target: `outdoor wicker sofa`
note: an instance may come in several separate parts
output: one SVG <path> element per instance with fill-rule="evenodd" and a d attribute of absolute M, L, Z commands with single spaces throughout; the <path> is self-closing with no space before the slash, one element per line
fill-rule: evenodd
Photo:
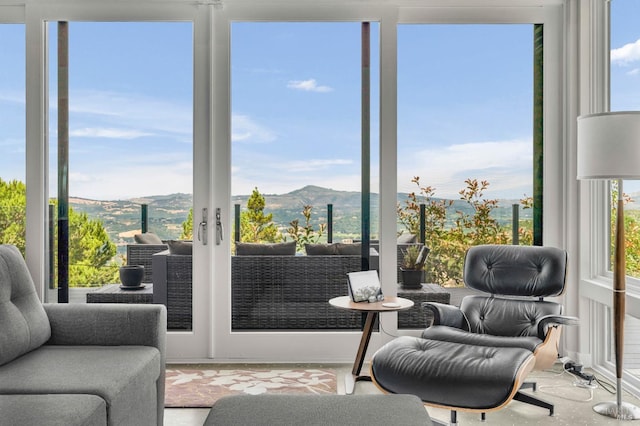
<path fill-rule="evenodd" d="M 361 270 L 361 257 L 357 255 L 259 255 L 231 256 L 232 330 L 274 329 L 351 329 L 361 327 L 361 314 L 335 309 L 328 304 L 329 299 L 347 294 L 347 273 Z M 153 302 L 167 305 L 168 329 L 189 329 L 192 325 L 192 255 L 172 254 L 166 249 L 152 254 Z M 149 253 L 161 247 L 153 246 L 138 249 L 137 245 L 131 245 L 130 253 Z M 378 253 L 373 248 L 370 263 L 373 270 L 378 268 Z M 397 263 L 401 262 L 404 250 L 410 244 L 398 244 Z"/>
<path fill-rule="evenodd" d="M 352 329 L 361 327 L 361 314 L 336 309 L 328 304 L 329 299 L 347 294 L 347 273 L 361 270 L 361 257 L 352 255 L 282 256 L 254 255 L 256 256 L 232 256 L 232 330 L 261 329 Z"/>
<path fill-rule="evenodd" d="M 141 283 L 152 283 L 152 255 L 159 252 L 167 250 L 169 246 L 166 244 L 127 244 L 127 265 L 139 265 L 144 266 L 144 277 Z"/>
<path fill-rule="evenodd" d="M 167 327 L 171 330 L 191 330 L 192 326 L 192 255 L 172 254 L 168 249 L 154 254 L 152 256 L 153 302 L 167 306 Z"/>

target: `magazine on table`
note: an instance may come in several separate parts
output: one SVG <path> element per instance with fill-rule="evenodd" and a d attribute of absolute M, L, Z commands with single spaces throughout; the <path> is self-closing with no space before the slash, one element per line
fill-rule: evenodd
<path fill-rule="evenodd" d="M 348 276 L 348 289 L 352 302 L 376 302 L 382 300 L 382 291 L 380 282 L 377 271 L 373 270 L 368 271 L 352 272 L 347 274 Z"/>

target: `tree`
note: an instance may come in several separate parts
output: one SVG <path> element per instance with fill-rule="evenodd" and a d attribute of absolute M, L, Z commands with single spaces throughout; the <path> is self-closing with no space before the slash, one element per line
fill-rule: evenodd
<path fill-rule="evenodd" d="M 273 221 L 273 215 L 264 213 L 266 202 L 264 196 L 262 196 L 256 187 L 247 201 L 247 210 L 243 211 L 240 216 L 241 228 L 240 237 L 240 241 L 247 242 L 277 242 L 282 240 L 282 236 Z"/>
<path fill-rule="evenodd" d="M 90 219 L 86 213 L 77 213 L 70 206 L 69 211 L 69 287 L 85 287 L 98 286 L 119 281 L 118 271 L 119 265 L 115 258 L 117 250 L 115 245 L 110 239 L 100 219 Z M 54 239 L 57 244 L 57 227 Z M 54 200 L 54 204 L 58 203 Z"/>
<path fill-rule="evenodd" d="M 16 245 L 23 255 L 25 254 L 26 218 L 26 187 L 24 183 L 17 180 L 5 181 L 0 178 L 0 243 Z"/>
<path fill-rule="evenodd" d="M 491 214 L 498 206 L 498 199 L 484 199 L 484 192 L 489 186 L 489 182 L 472 179 L 465 180 L 465 188 L 459 191 L 460 199 L 468 204 L 470 213 L 460 210 L 455 211 L 451 224 L 447 223 L 447 210 L 453 206 L 453 200 L 434 200 L 435 188 L 429 186 L 421 187 L 419 177 L 414 177 L 411 181 L 418 186 L 418 195 L 414 192 L 408 195 L 404 205 L 398 204 L 397 210 L 399 223 L 405 227 L 411 234 L 419 235 L 420 203 L 425 204 L 425 243 L 431 250 L 424 269 L 430 282 L 456 286 L 461 285 L 464 254 L 470 246 L 481 244 L 506 244 L 510 242 L 510 235 L 506 228 L 502 227 Z M 521 231 L 526 233 L 526 227 Z"/>
<path fill-rule="evenodd" d="M 320 222 L 318 231 L 315 231 L 311 223 L 312 207 L 311 205 L 304 205 L 303 207 L 302 214 L 305 220 L 305 224 L 301 227 L 298 219 L 293 220 L 288 228 L 287 233 L 296 243 L 296 250 L 303 253 L 305 249 L 305 244 L 312 244 L 317 243 L 325 232 L 326 224 Z"/>
<path fill-rule="evenodd" d="M 192 207 L 189 211 L 187 218 L 182 224 L 182 232 L 180 236 L 180 239 L 185 240 L 192 240 L 193 238 L 193 209 Z"/>
<path fill-rule="evenodd" d="M 101 221 L 96 219 L 90 219 L 86 213 L 77 213 L 70 207 L 69 212 L 69 286 L 85 286 L 100 285 L 118 281 L 118 265 L 114 258 L 116 254 L 116 246 L 110 239 Z M 0 242 L 4 244 L 13 244 L 25 255 L 26 215 L 26 184 L 17 180 L 5 181 L 0 178 Z M 57 242 L 57 228 L 54 237 L 54 243 Z"/>

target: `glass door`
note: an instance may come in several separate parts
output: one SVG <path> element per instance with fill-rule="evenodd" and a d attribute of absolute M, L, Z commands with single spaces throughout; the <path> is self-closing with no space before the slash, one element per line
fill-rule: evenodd
<path fill-rule="evenodd" d="M 335 308 L 328 303 L 329 299 L 348 294 L 347 273 L 378 268 L 377 170 L 371 170 L 372 159 L 378 152 L 378 115 L 371 99 L 378 99 L 378 23 L 353 22 L 232 22 L 230 26 L 231 134 L 231 197 L 228 203 L 230 238 L 226 260 L 230 268 L 230 279 L 225 289 L 230 301 L 223 328 L 228 328 L 220 353 L 223 358 L 253 349 L 246 357 L 265 356 L 271 359 L 286 358 L 293 349 L 298 357 L 324 357 L 328 352 L 344 357 L 353 357 L 362 324 L 361 314 Z M 336 346 L 335 340 L 349 343 Z"/>
<path fill-rule="evenodd" d="M 194 26 L 193 22 L 71 22 L 49 22 L 49 186 L 50 200 L 49 216 L 53 271 L 51 285 L 58 302 L 85 303 L 161 303 L 167 306 L 169 357 L 206 356 L 207 336 L 206 324 L 196 327 L 193 278 L 207 273 L 194 274 L 194 254 L 203 249 L 204 234 L 198 239 L 198 224 L 209 219 L 194 202 Z M 140 278 L 127 279 L 132 270 Z"/>

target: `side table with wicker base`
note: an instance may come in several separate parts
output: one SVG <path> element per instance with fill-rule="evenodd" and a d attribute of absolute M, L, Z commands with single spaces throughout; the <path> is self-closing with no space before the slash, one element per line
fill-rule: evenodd
<path fill-rule="evenodd" d="M 418 289 L 410 289 L 398 288 L 397 296 L 414 301 L 414 306 L 407 310 L 398 313 L 398 328 L 405 328 L 422 329 L 427 327 L 431 324 L 433 317 L 431 313 L 425 312 L 421 305 L 422 302 L 435 302 L 449 304 L 451 295 L 441 286 L 437 284 L 422 284 L 422 288 Z"/>

